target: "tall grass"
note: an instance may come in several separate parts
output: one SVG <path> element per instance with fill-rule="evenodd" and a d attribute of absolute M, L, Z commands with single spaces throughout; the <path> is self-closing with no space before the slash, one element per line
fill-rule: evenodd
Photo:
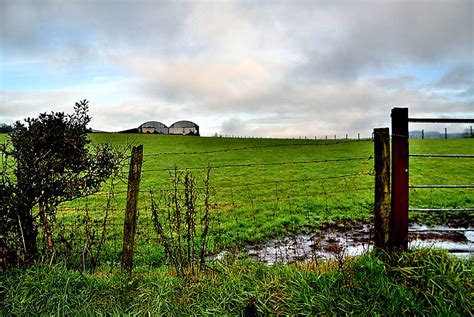
<path fill-rule="evenodd" d="M 291 265 L 268 266 L 243 259 L 230 262 L 219 262 L 212 265 L 210 270 L 191 279 L 178 277 L 164 266 L 146 274 L 135 274 L 130 278 L 119 273 L 98 272 L 94 274 L 84 274 L 58 266 L 36 266 L 26 270 L 12 270 L 0 277 L 0 295 L 2 299 L 1 315 L 102 315 L 106 314 L 153 315 L 222 315 L 263 314 L 344 315 L 348 314 L 367 315 L 440 315 L 465 316 L 470 314 L 474 303 L 473 292 L 473 261 L 454 258 L 443 251 L 433 250 L 415 250 L 400 256 L 385 260 L 371 254 L 348 260 L 342 272 L 336 263 L 327 262 Z"/>

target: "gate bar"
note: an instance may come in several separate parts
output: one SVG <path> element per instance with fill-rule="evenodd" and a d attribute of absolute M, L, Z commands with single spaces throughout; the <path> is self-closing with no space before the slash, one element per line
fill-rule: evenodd
<path fill-rule="evenodd" d="M 474 123 L 474 119 L 463 119 L 443 118 L 408 118 L 409 123 L 410 122 L 417 123 Z"/>
<path fill-rule="evenodd" d="M 450 212 L 452 211 L 459 212 L 474 211 L 474 208 L 410 208 L 409 211 L 429 212 Z"/>
<path fill-rule="evenodd" d="M 409 186 L 409 188 L 426 188 L 430 189 L 435 188 L 474 188 L 474 185 L 411 185 L 413 186 Z"/>
<path fill-rule="evenodd" d="M 474 158 L 474 155 L 456 154 L 409 154 L 410 157 L 429 157 L 446 158 Z"/>

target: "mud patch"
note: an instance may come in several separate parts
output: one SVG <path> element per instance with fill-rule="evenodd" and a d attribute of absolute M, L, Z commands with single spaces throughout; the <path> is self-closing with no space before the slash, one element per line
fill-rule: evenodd
<path fill-rule="evenodd" d="M 360 255 L 369 250 L 373 247 L 373 241 L 372 226 L 367 224 L 352 224 L 350 230 L 327 228 L 313 234 L 304 234 L 277 240 L 275 239 L 256 246 L 249 246 L 244 249 L 250 258 L 269 264 L 302 261 L 308 261 L 338 259 L 343 257 Z M 409 247 L 433 247 L 445 249 L 459 257 L 470 257 L 474 252 L 474 227 L 464 227 L 458 228 L 442 226 L 431 226 L 416 224 L 411 224 L 409 228 Z"/>

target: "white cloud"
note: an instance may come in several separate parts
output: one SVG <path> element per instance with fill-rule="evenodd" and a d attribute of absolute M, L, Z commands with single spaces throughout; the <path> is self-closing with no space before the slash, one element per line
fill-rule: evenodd
<path fill-rule="evenodd" d="M 455 113 L 472 117 L 474 112 L 473 79 L 473 1 L 346 1 L 320 2 L 300 1 L 251 3 L 238 1 L 224 2 L 155 2 L 109 1 L 67 2 L 49 1 L 35 2 L 6 0 L 0 3 L 1 35 L 1 65 L 20 72 L 28 67 L 15 68 L 14 64 L 34 61 L 32 68 L 39 64 L 53 74 L 59 72 L 66 78 L 90 78 L 90 82 L 73 84 L 34 91 L 18 82 L 16 89 L 1 88 L 0 122 L 31 116 L 46 110 L 68 110 L 79 99 L 90 99 L 94 128 L 114 131 L 135 127 L 146 120 L 158 120 L 169 124 L 180 119 L 196 121 L 205 135 L 215 133 L 275 136 L 369 134 L 374 126 L 388 126 L 390 108 L 394 106 L 409 106 L 411 112 L 418 114 L 444 114 Z M 440 69 L 448 69 L 440 78 L 430 78 L 422 69 Z M 394 76 L 392 70 L 405 68 L 411 70 Z"/>

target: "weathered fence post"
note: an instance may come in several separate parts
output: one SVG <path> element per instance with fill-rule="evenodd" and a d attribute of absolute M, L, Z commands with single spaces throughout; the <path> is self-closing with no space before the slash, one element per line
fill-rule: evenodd
<path fill-rule="evenodd" d="M 375 219 L 374 228 L 375 233 L 374 240 L 376 248 L 386 249 L 389 241 L 389 235 L 390 211 L 391 213 L 390 204 L 390 147 L 389 128 L 379 128 L 374 130 L 374 153 L 375 161 L 374 165 L 375 175 L 375 200 L 374 209 Z"/>
<path fill-rule="evenodd" d="M 127 201 L 125 213 L 124 226 L 123 252 L 122 255 L 122 270 L 126 270 L 131 274 L 133 263 L 134 241 L 136 227 L 139 187 L 141 175 L 141 167 L 143 159 L 143 145 L 139 145 L 138 147 L 133 147 L 130 165 L 129 174 L 127 196 Z"/>
<path fill-rule="evenodd" d="M 0 241 L 0 273 L 1 275 L 4 271 L 4 267 L 6 264 L 6 249 L 2 244 Z"/>
<path fill-rule="evenodd" d="M 389 248 L 396 249 L 406 250 L 408 247 L 408 218 L 409 190 L 408 185 L 409 177 L 408 136 L 408 108 L 393 108 L 391 113 L 392 125 L 392 175 L 391 208 L 390 233 L 390 237 Z"/>
<path fill-rule="evenodd" d="M 447 128 L 445 128 L 445 139 L 448 139 L 448 135 Z"/>

